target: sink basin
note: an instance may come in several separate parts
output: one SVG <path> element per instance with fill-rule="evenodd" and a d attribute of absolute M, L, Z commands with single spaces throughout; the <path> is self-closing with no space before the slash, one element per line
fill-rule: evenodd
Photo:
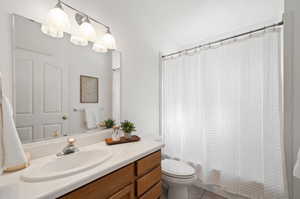
<path fill-rule="evenodd" d="M 59 157 L 54 157 L 47 161 L 46 163 L 36 166 L 29 167 L 21 176 L 21 179 L 28 182 L 36 182 L 50 180 L 68 176 L 73 175 L 86 170 L 92 168 L 101 164 L 107 160 L 112 156 L 112 152 L 108 149 L 96 149 L 92 150 L 86 150 L 77 152 L 72 154 Z"/>

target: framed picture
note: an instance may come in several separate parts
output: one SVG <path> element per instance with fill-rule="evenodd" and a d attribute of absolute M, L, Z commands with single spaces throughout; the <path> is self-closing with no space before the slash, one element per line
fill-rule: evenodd
<path fill-rule="evenodd" d="M 80 103 L 99 103 L 99 83 L 99 79 L 96 77 L 81 75 L 80 78 Z"/>

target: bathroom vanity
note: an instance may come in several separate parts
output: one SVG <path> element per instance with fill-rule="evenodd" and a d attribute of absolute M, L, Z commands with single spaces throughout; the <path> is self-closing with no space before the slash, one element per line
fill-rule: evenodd
<path fill-rule="evenodd" d="M 160 198 L 161 192 L 161 152 L 157 151 L 122 168 L 96 180 L 69 193 L 59 198 L 62 199 L 79 199 L 83 198 L 88 199 L 104 198 L 113 199 L 132 199 L 136 198 L 145 199 L 156 199 Z"/>
<path fill-rule="evenodd" d="M 152 138 L 144 137 L 139 142 L 109 146 L 104 141 L 104 137 L 110 136 L 110 132 L 99 132 L 90 134 L 80 135 L 76 137 L 79 150 L 78 155 L 79 161 L 83 157 L 79 154 L 97 150 L 110 151 L 111 157 L 94 166 L 62 177 L 52 177 L 52 179 L 41 178 L 33 180 L 29 180 L 30 177 L 34 178 L 34 174 L 39 174 L 40 176 L 44 173 L 49 176 L 53 171 L 48 171 L 45 165 L 49 165 L 49 162 L 56 161 L 60 158 L 56 157 L 56 153 L 60 152 L 67 143 L 65 138 L 39 143 L 34 143 L 23 146 L 27 152 L 31 152 L 33 159 L 29 168 L 12 173 L 6 173 L 0 177 L 0 185 L 9 186 L 13 188 L 16 196 L 12 199 L 54 199 L 58 198 L 65 199 L 123 199 L 155 199 L 160 198 L 161 190 L 161 149 L 164 145 L 160 142 Z M 68 170 L 76 168 L 77 163 L 73 162 L 71 168 L 59 166 L 70 165 L 66 162 L 66 164 L 58 164 L 50 169 L 56 169 L 67 174 Z M 62 161 L 69 159 L 72 155 L 66 155 L 66 157 L 61 157 Z M 31 174 L 30 170 L 39 171 Z M 28 180 L 24 180 L 25 173 L 28 178 Z M 99 159 L 96 155 L 91 159 Z M 87 158 L 83 158 L 81 162 L 85 162 Z M 99 155 L 100 160 L 103 155 Z M 93 156 L 88 154 L 87 156 Z M 50 154 L 46 153 L 53 152 Z"/>

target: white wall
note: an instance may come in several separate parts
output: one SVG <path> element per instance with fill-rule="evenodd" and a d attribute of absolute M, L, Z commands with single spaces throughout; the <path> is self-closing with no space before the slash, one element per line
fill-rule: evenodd
<path fill-rule="evenodd" d="M 285 53 L 286 83 L 286 90 L 285 97 L 287 114 L 286 112 L 287 119 L 287 123 L 286 130 L 287 138 L 286 142 L 287 144 L 288 156 L 289 182 L 294 184 L 289 188 L 293 188 L 293 199 L 300 199 L 300 180 L 292 177 L 292 168 L 295 162 L 297 157 L 297 153 L 300 146 L 300 91 L 299 87 L 300 83 L 300 45 L 300 37 L 299 39 L 300 31 L 300 4 L 299 0 L 285 0 L 285 13 L 286 17 L 285 30 Z"/>

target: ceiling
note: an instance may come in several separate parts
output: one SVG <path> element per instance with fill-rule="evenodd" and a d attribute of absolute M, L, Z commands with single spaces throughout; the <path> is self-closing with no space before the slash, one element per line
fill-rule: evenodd
<path fill-rule="evenodd" d="M 85 11 L 99 17 L 103 21 L 112 25 L 112 29 L 117 35 L 118 39 L 136 40 L 138 42 L 143 42 L 153 48 L 163 51 L 186 47 L 205 40 L 229 33 L 236 32 L 257 25 L 263 25 L 267 23 L 272 23 L 281 20 L 281 16 L 283 12 L 283 0 L 189 0 L 96 0 L 67 0 L 72 4 L 81 4 Z"/>

